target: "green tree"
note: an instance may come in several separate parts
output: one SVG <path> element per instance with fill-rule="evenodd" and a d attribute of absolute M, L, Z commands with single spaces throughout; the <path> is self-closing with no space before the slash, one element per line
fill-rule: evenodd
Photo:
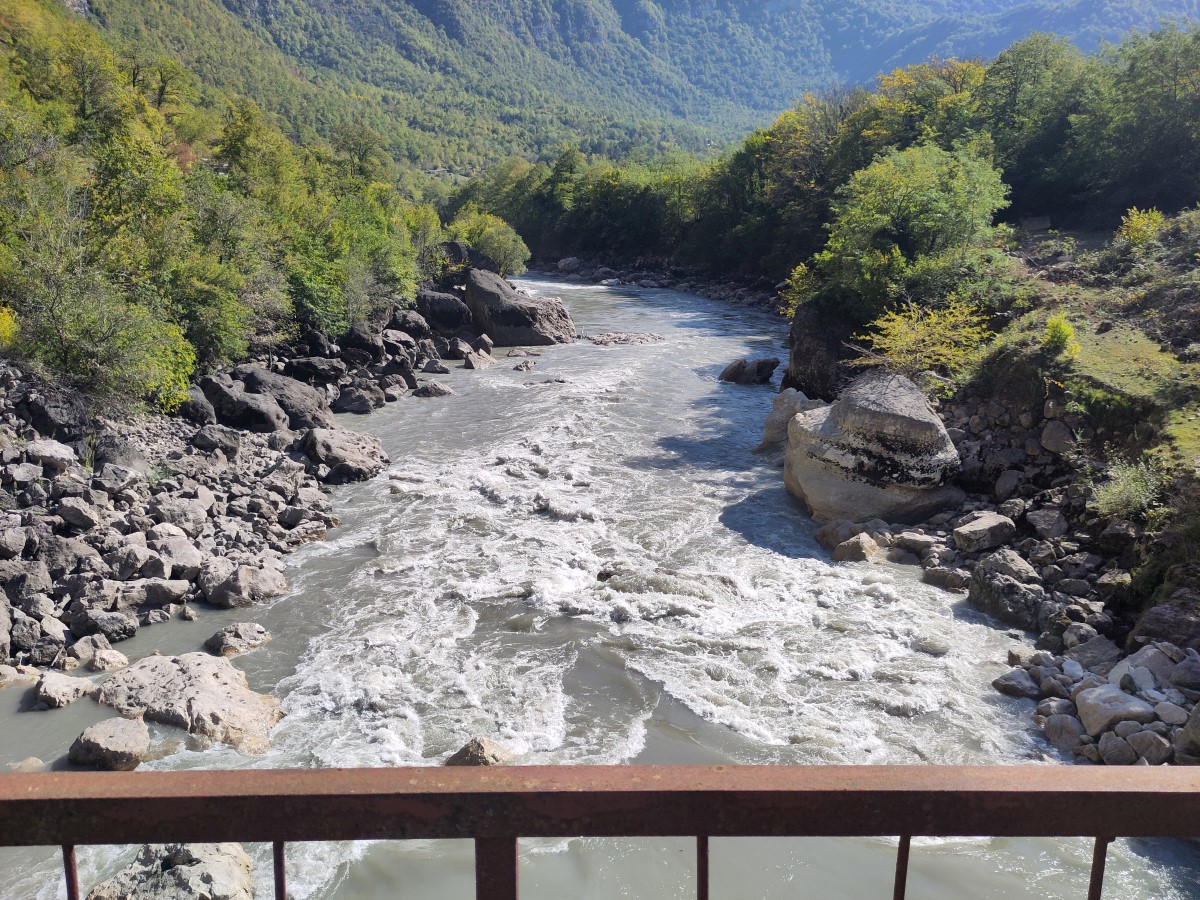
<path fill-rule="evenodd" d="M 516 231 L 500 218 L 468 207 L 451 223 L 448 230 L 452 238 L 465 242 L 497 263 L 504 276 L 523 273 L 530 256 L 530 251 Z"/>

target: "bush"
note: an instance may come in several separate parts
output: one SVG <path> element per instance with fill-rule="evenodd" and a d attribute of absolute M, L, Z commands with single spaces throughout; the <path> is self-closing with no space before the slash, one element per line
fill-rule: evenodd
<path fill-rule="evenodd" d="M 1141 247 L 1157 239 L 1164 229 L 1166 222 L 1163 213 L 1156 209 L 1140 210 L 1136 207 L 1132 207 L 1126 213 L 1118 230 L 1118 235 L 1134 247 Z"/>
<path fill-rule="evenodd" d="M 1107 470 L 1107 480 L 1094 488 L 1094 503 L 1097 511 L 1102 517 L 1115 516 L 1127 519 L 1141 518 L 1157 505 L 1165 490 L 1167 483 L 1166 473 L 1157 465 L 1145 460 L 1138 461 L 1118 460 L 1111 463 Z"/>
<path fill-rule="evenodd" d="M 1048 319 L 1046 325 L 1041 344 L 1043 350 L 1055 357 L 1064 355 L 1068 358 L 1072 358 L 1078 355 L 1080 348 L 1075 335 L 1075 331 L 1064 314 L 1058 313 Z"/>
<path fill-rule="evenodd" d="M 15 345 L 18 334 L 18 326 L 15 314 L 9 307 L 0 307 L 0 349 L 7 350 Z"/>
<path fill-rule="evenodd" d="M 901 312 L 888 312 L 871 324 L 871 333 L 855 336 L 870 345 L 879 355 L 860 357 L 853 362 L 860 365 L 880 365 L 911 378 L 930 370 L 951 376 L 957 374 L 986 341 L 990 332 L 985 318 L 978 308 L 956 297 L 943 309 L 928 309 L 912 305 Z"/>
<path fill-rule="evenodd" d="M 500 274 L 505 276 L 522 273 L 531 255 L 528 248 L 520 236 L 508 223 L 496 216 L 480 212 L 473 207 L 466 207 L 448 227 L 452 238 L 463 241 L 479 252 L 489 257 L 498 264 Z"/>

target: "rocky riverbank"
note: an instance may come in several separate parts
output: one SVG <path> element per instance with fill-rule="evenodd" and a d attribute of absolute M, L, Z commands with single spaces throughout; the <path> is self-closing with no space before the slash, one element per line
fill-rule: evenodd
<path fill-rule="evenodd" d="M 178 618 L 196 620 L 204 608 L 251 607 L 287 593 L 283 556 L 338 526 L 325 492 L 327 486 L 371 478 L 391 462 L 376 437 L 339 427 L 334 412 L 368 414 L 388 403 L 428 401 L 454 393 L 438 376 L 450 374 L 449 361 L 469 370 L 496 364 L 493 347 L 567 342 L 575 338 L 574 326 L 560 301 L 524 295 L 494 273 L 465 266 L 435 289 L 421 291 L 413 308 L 393 308 L 379 323 L 359 322 L 338 338 L 312 331 L 269 356 L 200 379 L 176 414 L 101 415 L 86 396 L 56 386 L 7 359 L 0 366 L 0 686 L 29 686 L 32 710 L 53 710 L 88 697 L 137 723 L 132 734 L 119 718 L 83 733 L 70 754 L 74 763 L 95 768 L 133 768 L 146 751 L 143 720 L 180 728 L 199 739 L 226 743 L 250 754 L 267 748 L 270 727 L 280 716 L 277 701 L 254 692 L 227 658 L 271 639 L 262 628 L 249 622 L 196 638 L 205 651 L 131 662 L 118 648 L 141 629 Z"/>
<path fill-rule="evenodd" d="M 901 377 L 874 373 L 854 381 L 832 405 L 810 400 L 791 388 L 780 394 L 765 427 L 764 447 L 786 445 L 785 478 L 789 488 L 825 525 L 815 534 L 838 561 L 888 561 L 922 567 L 924 582 L 965 595 L 971 606 L 1036 637 L 1033 651 L 1012 654 L 1013 671 L 994 682 L 1000 692 L 1040 702 L 1033 716 L 1051 746 L 1078 759 L 1113 764 L 1200 763 L 1200 713 L 1195 713 L 1200 662 L 1200 605 L 1188 587 L 1140 617 L 1131 616 L 1121 602 L 1147 541 L 1133 523 L 1097 514 L 1074 456 L 1080 442 L 1094 437 L 1086 422 L 1052 399 L 1040 405 L 984 398 L 965 398 L 933 408 L 916 386 Z M 1092 710 L 1098 703 L 1113 713 L 1103 721 Z"/>
<path fill-rule="evenodd" d="M 576 257 L 567 257 L 556 262 L 546 261 L 540 263 L 538 271 L 570 283 L 589 283 L 610 286 L 630 285 L 645 288 L 672 289 L 739 306 L 777 308 L 780 301 L 778 286 L 773 286 L 761 279 L 742 281 L 735 279 L 715 279 L 696 270 L 675 266 L 665 267 L 651 263 L 615 267 L 586 261 Z"/>

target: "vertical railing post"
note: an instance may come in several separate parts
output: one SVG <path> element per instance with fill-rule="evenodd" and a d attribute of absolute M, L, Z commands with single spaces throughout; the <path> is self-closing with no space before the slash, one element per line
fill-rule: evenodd
<path fill-rule="evenodd" d="M 894 885 L 893 900 L 905 900 L 911 843 L 911 836 L 905 835 L 900 837 L 897 854 L 896 867 Z"/>
<path fill-rule="evenodd" d="M 709 861 L 709 839 L 707 835 L 701 835 L 696 837 L 697 847 L 697 900 L 709 900 L 710 890 Z"/>
<path fill-rule="evenodd" d="M 276 900 L 287 900 L 285 843 L 281 841 L 274 841 L 273 846 L 274 896 Z"/>
<path fill-rule="evenodd" d="M 1088 896 L 1088 900 L 1101 900 L 1103 892 L 1103 887 L 1106 864 L 1107 849 L 1114 839 L 1107 837 L 1097 837 L 1094 844 L 1093 859 Z"/>
<path fill-rule="evenodd" d="M 499 838 L 475 838 L 476 900 L 518 900 L 517 843 L 516 836 Z"/>
<path fill-rule="evenodd" d="M 67 895 L 68 900 L 79 900 L 80 894 L 75 845 L 64 845 L 62 849 Z"/>

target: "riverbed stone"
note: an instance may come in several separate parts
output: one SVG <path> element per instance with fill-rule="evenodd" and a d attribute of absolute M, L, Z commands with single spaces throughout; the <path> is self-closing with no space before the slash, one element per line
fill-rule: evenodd
<path fill-rule="evenodd" d="M 1100 737 L 1098 745 L 1101 758 L 1106 765 L 1132 765 L 1137 762 L 1138 754 L 1126 740 L 1111 732 L 1106 732 Z"/>
<path fill-rule="evenodd" d="M 1042 540 L 1051 540 L 1065 535 L 1069 529 L 1069 524 L 1066 518 L 1060 510 L 1052 508 L 1031 511 L 1026 513 L 1025 520 Z"/>
<path fill-rule="evenodd" d="M 1060 752 L 1071 753 L 1082 743 L 1082 738 L 1087 732 L 1078 716 L 1065 714 L 1056 714 L 1048 717 L 1044 726 L 1044 731 L 1047 741 Z"/>
<path fill-rule="evenodd" d="M 882 555 L 882 548 L 866 533 L 861 533 L 839 544 L 833 551 L 833 560 L 837 562 L 871 561 L 880 559 Z"/>
<path fill-rule="evenodd" d="M 94 887 L 86 900 L 253 900 L 252 863 L 242 846 L 236 843 L 146 845 L 132 864 L 112 878 Z"/>
<path fill-rule="evenodd" d="M 149 751 L 150 739 L 148 728 L 143 720 L 115 717 L 86 728 L 72 745 L 69 752 L 69 760 L 76 765 L 111 771 L 131 771 L 145 760 Z"/>
<path fill-rule="evenodd" d="M 780 364 L 780 359 L 776 357 L 747 357 L 736 360 L 724 368 L 718 377 L 718 381 L 742 385 L 763 385 L 769 383 L 775 371 Z"/>
<path fill-rule="evenodd" d="M 288 589 L 286 580 L 282 573 L 275 569 L 266 567 L 260 568 L 246 565 L 236 567 L 228 577 L 206 594 L 209 603 L 220 608 L 234 608 L 251 606 L 286 593 Z"/>
<path fill-rule="evenodd" d="M 1154 721 L 1155 715 L 1153 708 L 1143 700 L 1128 694 L 1115 685 L 1108 684 L 1082 691 L 1075 699 L 1079 712 L 1079 716 L 1090 736 L 1096 737 L 1119 722 L 1128 721 L 1143 723 Z"/>
<path fill-rule="evenodd" d="M 25 448 L 25 456 L 32 462 L 56 472 L 64 472 L 78 461 L 74 450 L 69 446 L 52 439 L 38 439 L 27 444 Z"/>
<path fill-rule="evenodd" d="M 278 699 L 249 690 L 245 675 L 224 659 L 198 652 L 175 657 L 157 656 L 146 657 L 114 675 L 101 685 L 97 697 L 98 701 L 128 717 L 143 716 L 148 720 L 175 727 L 228 744 L 243 752 L 254 754 L 263 753 L 269 746 L 269 730 L 282 717 Z"/>
<path fill-rule="evenodd" d="M 1040 685 L 1023 669 L 1015 668 L 993 680 L 992 686 L 1001 693 L 1009 696 L 1037 700 L 1041 695 Z"/>
<path fill-rule="evenodd" d="M 265 627 L 256 623 L 235 623 L 227 626 L 216 633 L 205 642 L 205 648 L 214 655 L 224 657 L 240 655 L 263 645 L 271 640 L 271 636 Z"/>
<path fill-rule="evenodd" d="M 327 429 L 319 428 L 308 431 L 303 443 L 303 451 L 314 464 L 328 466 L 329 473 L 325 480 L 332 484 L 341 484 L 368 479 L 379 473 L 390 461 L 377 437 L 343 429 Z"/>
<path fill-rule="evenodd" d="M 1162 736 L 1151 731 L 1140 731 L 1127 737 L 1126 740 L 1139 757 L 1151 765 L 1160 765 L 1168 761 L 1172 755 L 1171 743 Z"/>
<path fill-rule="evenodd" d="M 512 764 L 514 758 L 510 751 L 501 745 L 487 738 L 479 737 L 470 740 L 466 745 L 445 761 L 445 766 L 496 766 Z"/>
<path fill-rule="evenodd" d="M 1016 532 L 1015 523 L 1010 519 L 997 513 L 984 512 L 970 521 L 959 526 L 952 533 L 956 546 L 961 550 L 971 553 L 983 552 L 1000 546 L 1012 538 Z"/>
<path fill-rule="evenodd" d="M 1121 658 L 1120 648 L 1108 638 L 1103 636 L 1096 636 L 1065 651 L 1064 655 L 1080 663 L 1084 669 L 1099 676 L 1106 676 Z"/>
<path fill-rule="evenodd" d="M 51 709 L 62 708 L 95 691 L 95 687 L 91 681 L 49 671 L 43 673 L 38 683 L 36 691 L 36 701 Z"/>

